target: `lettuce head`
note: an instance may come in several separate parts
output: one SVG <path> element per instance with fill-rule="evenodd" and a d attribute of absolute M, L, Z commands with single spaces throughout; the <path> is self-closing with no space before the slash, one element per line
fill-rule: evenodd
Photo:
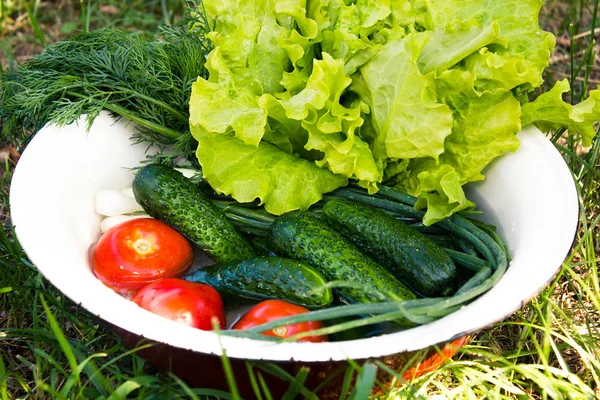
<path fill-rule="evenodd" d="M 593 136 L 593 124 L 600 119 L 600 92 L 592 92 L 589 99 L 572 107 L 560 98 L 569 89 L 567 82 L 559 82 L 555 88 L 528 104 L 515 94 L 530 91 L 542 85 L 542 75 L 556 41 L 552 34 L 541 30 L 537 22 L 542 0 L 204 0 L 204 6 L 212 30 L 208 35 L 214 46 L 206 62 L 209 79 L 199 78 L 193 85 L 190 102 L 190 127 L 198 143 L 197 155 L 208 183 L 218 192 L 227 194 L 241 202 L 259 201 L 270 213 L 279 214 L 309 207 L 329 192 L 354 181 L 374 194 L 380 184 L 393 185 L 419 197 L 415 207 L 426 209 L 424 221 L 427 225 L 474 206 L 464 195 L 464 184 L 483 179 L 486 166 L 494 159 L 519 147 L 516 135 L 524 125 L 535 124 L 544 129 L 566 127 L 588 144 Z"/>

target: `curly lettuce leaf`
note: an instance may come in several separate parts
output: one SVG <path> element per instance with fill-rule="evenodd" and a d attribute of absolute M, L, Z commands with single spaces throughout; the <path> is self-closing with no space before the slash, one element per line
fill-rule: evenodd
<path fill-rule="evenodd" d="M 230 69 L 234 71 L 246 71 L 249 56 L 256 45 L 257 37 L 262 29 L 263 18 L 268 10 L 266 6 L 267 0 L 252 1 L 246 0 L 237 1 L 233 0 L 214 0 L 203 3 L 207 18 L 213 24 L 214 28 L 207 36 L 215 46 L 219 48 Z M 234 9 L 236 12 L 229 11 Z"/>
<path fill-rule="evenodd" d="M 323 194 L 348 184 L 347 178 L 333 173 L 326 169 L 319 167 L 313 162 L 301 159 L 291 154 L 287 153 L 264 141 L 257 146 L 249 145 L 229 134 L 224 135 L 210 134 L 197 128 L 192 131 L 198 142 L 197 156 L 202 166 L 204 175 L 211 186 L 219 193 L 230 195 L 240 202 L 251 202 L 258 199 L 268 212 L 279 215 L 292 210 L 305 210 L 313 204 L 322 199 Z"/>
<path fill-rule="evenodd" d="M 342 60 L 334 60 L 328 53 L 322 53 L 323 60 L 315 60 L 311 74 L 304 89 L 296 95 L 278 99 L 270 95 L 264 95 L 260 101 L 269 115 L 281 115 L 281 109 L 285 110 L 285 116 L 291 121 L 301 121 L 301 126 L 308 134 L 304 149 L 320 152 L 323 158 L 316 161 L 317 165 L 329 168 L 332 172 L 361 181 L 367 187 L 381 181 L 382 171 L 375 161 L 368 145 L 355 135 L 355 130 L 363 124 L 361 114 L 364 108 L 362 102 L 348 107 L 341 104 L 341 97 L 351 83 L 351 79 L 345 75 Z"/>
<path fill-rule="evenodd" d="M 412 34 L 403 39 L 388 42 L 373 59 L 360 69 L 360 73 L 368 94 L 365 98 L 371 109 L 371 117 L 376 136 L 373 150 L 377 159 L 431 157 L 436 160 L 444 150 L 444 140 L 452 131 L 452 112 L 449 107 L 436 101 L 435 86 L 432 74 L 424 75 L 420 72 L 417 62 L 418 57 L 429 38 L 428 34 Z"/>
<path fill-rule="evenodd" d="M 207 180 L 216 191 L 231 194 L 239 201 L 244 202 L 260 199 L 270 211 L 280 213 L 296 209 L 305 209 L 310 201 L 316 202 L 325 191 L 333 190 L 349 178 L 357 179 L 363 186 L 373 188 L 382 179 L 382 166 L 374 161 L 370 147 L 353 132 L 363 124 L 362 114 L 365 109 L 364 103 L 342 104 L 342 97 L 352 80 L 344 74 L 344 63 L 325 53 L 321 54 L 322 59 L 315 59 L 314 41 L 319 39 L 316 22 L 305 15 L 305 9 L 291 2 L 264 3 L 268 9 L 260 11 L 261 29 L 256 35 L 254 46 L 244 44 L 240 46 L 247 55 L 245 69 L 235 58 L 223 53 L 224 49 L 234 49 L 236 40 L 250 40 L 235 28 L 232 32 L 213 32 L 210 36 L 216 46 L 207 59 L 208 79 L 200 79 L 193 85 L 190 103 L 190 127 L 200 144 L 196 155 L 207 174 Z M 281 88 L 277 93 L 265 92 L 265 80 L 260 81 L 252 55 L 259 49 L 262 32 L 273 24 L 277 24 L 277 47 L 283 51 L 292 70 L 282 72 L 279 81 Z M 314 186 L 307 198 L 281 195 L 283 188 L 290 189 L 294 182 L 307 181 L 306 173 L 301 171 L 309 165 Z M 224 159 L 239 156 L 239 169 L 222 169 L 211 163 L 217 150 L 211 149 L 207 143 L 229 147 L 234 150 L 221 153 Z M 272 177 L 278 172 L 257 174 L 255 170 L 261 157 L 265 157 L 264 162 L 285 170 L 281 178 L 290 182 L 287 186 Z M 242 21 L 239 16 L 227 17 L 227 13 L 236 13 L 236 7 L 221 11 L 220 18 L 227 21 L 229 17 Z M 241 14 L 249 13 L 243 3 Z M 301 167 L 289 167 L 293 160 Z M 252 185 L 257 186 L 256 190 L 249 190 Z M 243 188 L 236 191 L 236 184 Z"/>
<path fill-rule="evenodd" d="M 348 4 L 341 0 L 332 0 L 328 8 L 320 7 L 318 18 L 327 22 L 327 28 L 322 31 L 323 39 L 320 44 L 322 51 L 327 53 L 336 59 L 343 59 L 346 75 L 352 75 L 363 65 L 376 54 L 379 45 L 371 41 L 368 36 L 370 29 L 381 20 L 386 18 L 391 12 L 389 0 L 376 1 L 372 0 L 359 1 Z"/>
<path fill-rule="evenodd" d="M 199 77 L 192 87 L 190 102 L 190 126 L 200 126 L 209 132 L 224 133 L 233 129 L 237 138 L 248 144 L 258 145 L 264 135 L 267 118 L 266 113 L 258 106 L 258 98 L 251 88 L 238 81 L 233 71 L 228 67 L 227 62 L 221 54 L 221 48 L 217 47 L 210 53 L 206 63 L 206 67 L 210 74 L 209 81 Z"/>
<path fill-rule="evenodd" d="M 583 146 L 589 146 L 596 134 L 595 126 L 600 120 L 600 90 L 591 90 L 588 98 L 580 103 L 575 105 L 568 104 L 562 98 L 563 94 L 570 90 L 569 80 L 565 79 L 557 82 L 551 90 L 542 94 L 532 102 L 525 104 L 522 108 L 522 124 L 525 126 L 534 124 L 543 131 L 557 130 L 562 128 L 566 128 L 570 134 L 580 135 Z"/>
<path fill-rule="evenodd" d="M 268 95 L 263 95 L 258 100 L 259 106 L 268 114 L 267 127 L 263 140 L 264 140 L 276 146 L 280 149 L 291 154 L 296 154 L 303 158 L 311 160 L 319 159 L 323 156 L 318 153 L 311 153 L 304 148 L 309 136 L 301 126 L 301 121 L 288 118 L 285 109 L 282 105 L 275 97 Z"/>
<path fill-rule="evenodd" d="M 441 75 L 437 80 L 438 97 L 453 109 L 455 117 L 452 133 L 447 139 L 444 154 L 440 157 L 440 161 L 454 165 L 459 172 L 464 183 L 483 179 L 481 172 L 486 165 L 499 156 L 508 152 L 515 152 L 520 144 L 515 135 L 521 130 L 521 113 L 520 104 L 510 91 L 499 89 L 494 92 L 479 93 L 475 88 L 475 78 L 472 74 L 454 70 L 449 70 Z"/>
<path fill-rule="evenodd" d="M 451 107 L 455 116 L 451 133 L 446 139 L 444 152 L 439 156 L 439 162 L 426 158 L 411 160 L 407 169 L 409 175 L 404 174 L 404 179 L 399 185 L 418 197 L 417 207 L 428 208 L 423 222 L 429 225 L 458 211 L 470 208 L 474 204 L 466 199 L 462 186 L 467 183 L 483 179 L 482 170 L 493 160 L 503 154 L 517 150 L 519 145 L 516 135 L 521 129 L 521 118 L 520 104 L 510 92 L 504 90 L 480 93 L 475 89 L 475 76 L 471 73 L 454 70 L 448 70 L 435 80 L 439 98 Z"/>
<path fill-rule="evenodd" d="M 278 40 L 280 48 L 286 52 L 291 68 L 286 68 L 281 81 L 282 85 L 288 93 L 295 94 L 303 89 L 312 71 L 313 60 L 317 55 L 315 46 L 321 39 L 321 35 L 317 22 L 306 15 L 305 5 L 303 1 L 291 1 L 285 2 L 277 3 L 276 10 L 280 17 L 278 21 L 288 28 L 280 35 Z"/>
<path fill-rule="evenodd" d="M 392 26 L 396 26 L 396 25 L 410 28 L 410 30 L 432 30 L 432 22 L 430 13 L 428 7 L 427 0 L 391 0 L 392 20 Z"/>
<path fill-rule="evenodd" d="M 340 0 L 317 0 L 309 2 L 311 17 L 317 20 L 322 28 L 323 39 L 320 44 L 322 51 L 330 54 L 337 59 L 343 59 L 345 64 L 345 72 L 349 76 L 355 73 L 365 64 L 378 53 L 382 45 L 393 39 L 401 39 L 409 33 L 417 30 L 417 25 L 424 26 L 430 25 L 426 22 L 428 14 L 424 0 L 358 0 L 351 2 Z"/>
<path fill-rule="evenodd" d="M 423 219 L 424 225 L 430 225 L 436 222 L 444 219 L 457 212 L 475 207 L 475 204 L 467 199 L 462 188 L 460 173 L 448 164 L 440 164 L 434 168 L 418 173 L 417 178 L 419 182 L 419 189 L 421 192 L 415 204 L 415 209 L 426 209 L 426 213 Z"/>
<path fill-rule="evenodd" d="M 272 93 L 282 90 L 281 79 L 291 65 L 286 49 L 279 44 L 281 36 L 290 31 L 292 24 L 281 25 L 279 21 L 290 17 L 290 13 L 296 12 L 300 16 L 304 1 L 297 0 L 244 0 L 240 1 L 226 0 L 213 0 L 205 4 L 207 16 L 210 21 L 214 21 L 214 29 L 207 36 L 219 50 L 226 64 L 235 75 L 237 80 L 253 88 L 255 94 Z"/>
<path fill-rule="evenodd" d="M 439 74 L 455 65 L 466 57 L 482 47 L 492 44 L 497 44 L 505 47 L 507 44 L 507 40 L 499 36 L 499 32 L 500 28 L 498 23 L 494 22 L 482 27 L 473 21 L 465 23 L 460 23 L 450 24 L 443 29 L 438 29 L 434 30 L 430 40 L 426 44 L 419 56 L 418 63 L 420 70 L 424 74 L 434 71 Z"/>
<path fill-rule="evenodd" d="M 274 213 L 306 208 L 327 193 L 352 179 L 375 193 L 378 183 L 395 184 L 418 196 L 417 208 L 427 208 L 426 225 L 473 206 L 461 189 L 465 183 L 483 179 L 484 168 L 497 157 L 518 148 L 517 134 L 522 124 L 535 124 L 544 129 L 568 128 L 588 145 L 594 135 L 593 125 L 600 117 L 599 92 L 592 91 L 589 99 L 573 107 L 560 99 L 569 86 L 563 83 L 522 108 L 514 94 L 516 87 L 528 90 L 539 86 L 555 40 L 553 35 L 540 29 L 537 21 L 542 0 L 467 0 L 456 2 L 441 0 L 212 0 L 204 4 L 214 28 L 208 35 L 215 47 L 207 59 L 208 79 L 199 79 L 193 86 L 190 102 L 190 128 L 200 144 L 197 155 L 213 188 L 243 202 L 258 200 Z"/>
<path fill-rule="evenodd" d="M 507 46 L 491 44 L 464 59 L 463 69 L 474 73 L 477 77 L 476 86 L 479 90 L 512 89 L 517 86 L 528 83 L 535 87 L 539 87 L 543 81 L 542 72 L 547 65 L 555 42 L 554 35 L 540 29 L 538 21 L 539 12 L 544 3 L 540 0 L 466 0 L 459 3 L 442 0 L 427 0 L 435 29 L 459 22 L 466 23 L 473 20 L 481 27 L 495 23 L 499 24 L 499 36 L 507 40 Z"/>

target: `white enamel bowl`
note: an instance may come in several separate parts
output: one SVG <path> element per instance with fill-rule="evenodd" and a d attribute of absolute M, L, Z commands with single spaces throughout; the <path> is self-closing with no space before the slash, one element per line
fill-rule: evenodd
<path fill-rule="evenodd" d="M 506 274 L 494 288 L 464 308 L 433 323 L 392 334 L 346 342 L 276 344 L 240 338 L 224 337 L 180 325 L 147 312 L 112 291 L 95 278 L 88 263 L 88 248 L 99 236 L 100 217 L 94 212 L 94 194 L 102 189 L 120 189 L 131 184 L 133 176 L 129 168 L 137 166 L 145 156 L 146 145 L 131 145 L 132 126 L 122 121 L 116 122 L 106 114 L 101 114 L 87 134 L 84 122 L 61 128 L 47 126 L 34 137 L 23 153 L 13 176 L 10 197 L 11 213 L 17 236 L 27 255 L 48 280 L 72 300 L 107 322 L 126 331 L 178 348 L 204 354 L 220 354 L 223 347 L 232 358 L 278 361 L 324 362 L 378 357 L 422 349 L 473 333 L 507 317 L 544 288 L 559 269 L 572 244 L 578 221 L 578 206 L 576 190 L 569 170 L 558 152 L 541 132 L 530 126 L 518 135 L 521 145 L 518 152 L 501 157 L 485 171 L 486 180 L 468 187 L 468 196 L 478 204 L 485 220 L 499 227 L 499 233 L 508 245 L 512 260 Z"/>

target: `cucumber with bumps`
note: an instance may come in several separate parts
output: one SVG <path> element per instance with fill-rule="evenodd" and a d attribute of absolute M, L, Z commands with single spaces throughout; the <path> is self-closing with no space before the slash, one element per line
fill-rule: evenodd
<path fill-rule="evenodd" d="M 457 269 L 449 255 L 437 244 L 406 224 L 381 210 L 344 199 L 332 199 L 327 202 L 322 211 L 326 220 L 361 250 L 382 265 L 396 277 L 405 283 L 415 291 L 426 297 L 444 296 L 449 295 L 456 290 L 457 280 Z"/>
<path fill-rule="evenodd" d="M 185 279 L 194 282 L 208 284 L 220 292 L 258 300 L 263 299 L 279 299 L 310 308 L 320 308 L 329 306 L 333 299 L 331 288 L 319 289 L 326 284 L 326 280 L 316 270 L 304 263 L 293 259 L 274 257 L 256 257 L 233 264 L 218 264 L 200 269 L 188 275 Z"/>
<path fill-rule="evenodd" d="M 169 166 L 158 164 L 150 164 L 140 169 L 135 176 L 132 187 L 136 200 L 149 215 L 165 222 L 179 231 L 198 247 L 208 253 L 215 261 L 223 263 L 232 263 L 256 256 L 255 252 L 250 245 L 226 217 L 211 201 L 207 199 L 198 187 L 179 172 Z"/>
<path fill-rule="evenodd" d="M 330 281 L 344 281 L 355 285 L 355 287 L 342 287 L 335 289 L 347 301 L 353 303 L 368 303 L 388 300 L 408 300 L 417 298 L 414 293 L 381 266 L 370 258 L 359 251 L 357 247 L 348 241 L 339 233 L 316 216 L 308 212 L 296 211 L 279 216 L 271 226 L 269 231 L 268 240 L 276 253 L 292 258 L 306 262 L 322 273 L 325 278 Z"/>

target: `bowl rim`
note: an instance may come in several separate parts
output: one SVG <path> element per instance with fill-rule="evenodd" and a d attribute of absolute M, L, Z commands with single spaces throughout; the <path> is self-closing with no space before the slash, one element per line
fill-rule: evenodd
<path fill-rule="evenodd" d="M 225 350 L 228 357 L 254 360 L 318 362 L 337 361 L 349 359 L 365 359 L 418 350 L 444 343 L 475 333 L 508 317 L 538 294 L 554 279 L 570 249 L 576 234 L 579 209 L 576 190 L 570 171 L 560 154 L 547 138 L 536 128 L 530 126 L 519 133 L 520 142 L 531 140 L 541 147 L 560 175 L 554 181 L 564 189 L 564 201 L 568 208 L 562 217 L 568 228 L 562 235 L 563 239 L 559 249 L 553 249 L 553 266 L 547 269 L 545 275 L 534 282 L 528 282 L 531 291 L 526 298 L 507 301 L 501 312 L 489 313 L 463 328 L 456 326 L 447 326 L 457 314 L 463 314 L 483 299 L 493 295 L 497 288 L 493 288 L 471 303 L 454 313 L 433 322 L 403 331 L 372 337 L 345 341 L 314 343 L 291 342 L 277 343 L 222 335 L 208 331 L 202 331 L 175 323 L 141 309 L 133 309 L 134 304 L 116 295 L 123 300 L 113 299 L 106 302 L 91 301 L 82 296 L 82 288 L 76 288 L 46 264 L 43 255 L 36 248 L 35 237 L 30 231 L 39 228 L 28 216 L 30 204 L 23 201 L 23 187 L 29 184 L 28 180 L 37 178 L 32 171 L 27 171 L 33 161 L 29 161 L 41 150 L 33 150 L 48 132 L 72 130 L 83 131 L 86 122 L 58 128 L 50 124 L 36 134 L 25 149 L 13 175 L 9 200 L 12 220 L 17 237 L 24 251 L 38 269 L 49 281 L 74 302 L 98 317 L 125 330 L 154 341 L 200 353 L 219 355 Z M 88 135 L 97 134 L 97 130 L 108 124 L 118 130 L 128 133 L 132 132 L 132 126 L 124 121 L 113 121 L 107 113 L 102 113 L 95 121 Z M 519 157 L 519 151 L 499 158 L 505 160 L 509 157 Z M 122 313 L 111 313 L 113 306 L 121 307 Z M 173 328 L 179 331 L 175 339 L 172 334 Z M 473 184 L 474 190 L 486 182 Z M 135 318 L 129 318 L 132 312 L 137 313 Z M 509 264 L 509 271 L 515 260 Z"/>

